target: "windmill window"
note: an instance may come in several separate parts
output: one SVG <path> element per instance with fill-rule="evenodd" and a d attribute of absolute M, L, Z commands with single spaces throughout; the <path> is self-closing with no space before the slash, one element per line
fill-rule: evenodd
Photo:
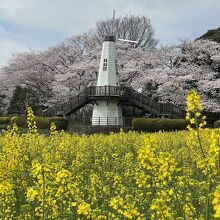
<path fill-rule="evenodd" d="M 103 71 L 107 71 L 107 59 L 104 59 L 103 66 Z"/>
<path fill-rule="evenodd" d="M 115 60 L 116 72 L 117 75 L 118 73 L 118 67 L 117 60 Z"/>

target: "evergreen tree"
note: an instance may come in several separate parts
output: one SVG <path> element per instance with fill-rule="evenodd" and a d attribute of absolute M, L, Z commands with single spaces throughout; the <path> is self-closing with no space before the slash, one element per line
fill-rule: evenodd
<path fill-rule="evenodd" d="M 206 31 L 208 32 L 206 33 L 197 39 L 199 39 L 210 40 L 215 41 L 219 43 L 220 43 L 220 26 L 219 28 Z"/>
<path fill-rule="evenodd" d="M 6 106 L 5 102 L 6 96 L 4 94 L 0 94 L 0 115 L 3 115 L 5 111 L 5 106 Z"/>
<path fill-rule="evenodd" d="M 28 101 L 30 94 L 30 92 L 28 88 L 22 88 L 21 86 L 17 86 L 15 89 L 11 98 L 8 110 L 9 115 L 10 114 L 24 114 L 26 109 L 28 105 Z"/>

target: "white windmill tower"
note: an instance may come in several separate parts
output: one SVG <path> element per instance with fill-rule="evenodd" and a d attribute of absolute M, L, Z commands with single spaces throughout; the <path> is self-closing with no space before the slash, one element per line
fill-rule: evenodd
<path fill-rule="evenodd" d="M 102 49 L 100 64 L 98 77 L 96 91 L 96 96 L 100 96 L 98 100 L 96 98 L 96 105 L 94 105 L 92 119 L 92 125 L 115 125 L 120 126 L 123 124 L 122 115 L 122 108 L 119 102 L 120 93 L 119 90 L 119 77 L 117 69 L 117 58 L 116 53 L 115 36 L 105 36 L 103 44 Z M 120 38 L 119 40 L 131 43 L 138 43 L 135 41 L 125 40 Z"/>
<path fill-rule="evenodd" d="M 116 49 L 114 33 L 110 36 L 105 36 L 104 41 L 102 46 L 102 50 L 98 76 L 96 93 L 100 98 L 96 101 L 96 105 L 94 105 L 92 119 L 92 125 L 117 125 L 119 126 L 123 124 L 122 115 L 122 108 L 119 103 L 119 99 L 120 93 L 114 93 L 115 90 L 119 91 L 119 79 L 117 67 L 117 62 Z M 124 39 L 118 39 L 118 40 L 135 44 L 139 42 L 133 41 Z M 113 12 L 113 21 L 114 23 L 115 10 Z M 111 91 L 113 90 L 113 97 Z M 106 99 L 106 94 L 108 96 Z"/>
<path fill-rule="evenodd" d="M 97 95 L 100 95 L 100 99 L 96 100 L 97 104 L 94 106 L 92 118 L 92 125 L 122 125 L 122 110 L 121 105 L 118 104 L 118 97 L 111 97 L 111 91 L 119 86 L 119 79 L 117 69 L 117 59 L 116 55 L 115 36 L 105 36 L 102 48 L 101 60 L 100 61 L 99 73 L 97 83 L 97 92 L 96 90 Z M 106 97 L 107 94 L 110 97 Z"/>

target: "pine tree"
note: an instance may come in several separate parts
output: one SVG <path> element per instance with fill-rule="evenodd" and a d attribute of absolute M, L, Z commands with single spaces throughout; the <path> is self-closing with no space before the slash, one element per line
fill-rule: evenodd
<path fill-rule="evenodd" d="M 9 115 L 10 114 L 24 114 L 27 106 L 28 100 L 29 91 L 28 88 L 22 88 L 21 86 L 17 86 L 15 89 L 11 98 L 8 110 Z"/>

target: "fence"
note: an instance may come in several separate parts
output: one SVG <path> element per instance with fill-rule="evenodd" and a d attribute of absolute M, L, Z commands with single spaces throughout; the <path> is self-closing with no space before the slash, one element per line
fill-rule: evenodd
<path fill-rule="evenodd" d="M 71 118 L 71 117 L 67 119 L 73 124 L 77 125 L 90 126 L 88 125 L 97 126 L 114 126 L 129 127 L 131 126 L 132 120 L 134 118 L 130 117 L 97 117 L 81 118 L 79 119 L 75 118 Z"/>

